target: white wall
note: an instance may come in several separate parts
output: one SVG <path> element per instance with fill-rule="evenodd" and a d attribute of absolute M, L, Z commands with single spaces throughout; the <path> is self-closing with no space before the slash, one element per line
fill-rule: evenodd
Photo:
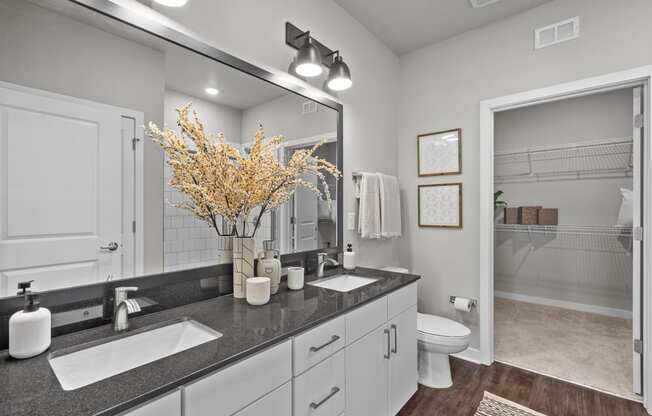
<path fill-rule="evenodd" d="M 652 34 L 649 18 L 652 14 L 652 2 L 645 0 L 614 1 L 610 0 L 557 0 L 511 18 L 428 47 L 401 57 L 401 80 L 398 104 L 399 113 L 398 142 L 399 176 L 405 190 L 406 206 L 405 237 L 401 243 L 400 256 L 402 262 L 424 276 L 420 282 L 419 307 L 422 312 L 454 315 L 447 301 L 449 294 L 477 298 L 479 290 L 479 145 L 479 104 L 481 100 L 510 94 L 652 63 L 652 49 L 649 44 Z M 416 222 L 416 193 L 418 184 L 439 183 L 448 181 L 464 181 L 464 230 L 419 229 Z M 415 165 L 416 158 L 415 137 L 420 133 L 459 127 L 463 128 L 463 173 L 457 176 L 417 179 Z M 579 39 L 536 51 L 533 47 L 533 29 L 573 16 L 580 16 L 582 33 Z M 478 336 L 476 312 L 465 318 Z M 478 346 L 476 338 L 471 345 Z"/>
<path fill-rule="evenodd" d="M 185 200 L 185 195 L 171 188 L 167 184 L 172 175 L 171 169 L 166 164 L 165 169 L 165 202 L 164 211 L 164 271 L 193 268 L 232 261 L 229 256 L 218 248 L 218 244 L 222 244 L 215 231 L 205 222 L 198 219 L 186 210 L 171 206 L 168 202 L 181 202 Z M 212 135 L 223 132 L 227 141 L 240 143 L 242 119 L 242 111 L 237 109 L 214 103 L 171 90 L 166 90 L 164 106 L 164 121 L 166 128 L 178 131 L 177 121 L 179 116 L 176 110 L 190 103 L 204 125 L 206 132 Z"/>
<path fill-rule="evenodd" d="M 331 0 L 281 0 L 267 1 L 245 0 L 234 1 L 217 0 L 213 1 L 191 1 L 184 8 L 172 9 L 158 6 L 157 9 L 195 31 L 221 49 L 245 60 L 285 72 L 295 52 L 285 44 L 285 22 L 289 21 L 301 28 L 309 29 L 317 39 L 332 48 L 340 50 L 351 69 L 354 85 L 350 90 L 341 93 L 340 98 L 344 105 L 344 211 L 354 211 L 353 186 L 350 173 L 355 170 L 379 171 L 391 174 L 397 174 L 396 146 L 396 92 L 399 69 L 398 58 L 354 19 Z M 344 241 L 353 243 L 358 253 L 359 265 L 375 266 L 398 265 L 398 241 L 360 241 L 353 232 L 345 231 Z"/>
<path fill-rule="evenodd" d="M 19 6 L 0 3 L 0 80 L 35 88 L 143 112 L 146 120 L 159 123 L 163 120 L 164 64 L 163 54 L 152 49 L 124 39 L 25 2 Z M 144 161 L 145 165 L 144 190 L 145 273 L 153 273 L 162 271 L 163 249 L 162 236 L 163 226 L 162 198 L 163 190 L 163 167 L 161 151 L 151 140 L 145 140 Z"/>
<path fill-rule="evenodd" d="M 631 312 L 632 288 L 632 276 L 631 239 L 615 235 L 550 234 L 526 233 L 498 230 L 495 235 L 494 273 L 496 291 L 617 309 Z M 559 145 L 597 140 L 632 137 L 633 91 L 629 88 L 496 113 L 494 120 L 495 151 L 513 151 L 529 147 Z M 497 183 L 494 189 L 505 191 L 504 198 L 512 207 L 538 205 L 559 209 L 559 224 L 611 226 L 616 225 L 622 199 L 620 188 L 632 189 L 632 178 L 622 176 L 610 178 L 572 179 Z M 606 158 L 598 158 L 593 165 L 605 167 Z"/>
<path fill-rule="evenodd" d="M 302 114 L 302 104 L 310 100 L 294 94 L 289 94 L 279 98 L 248 108 L 243 111 L 242 125 L 243 143 L 252 142 L 257 129 L 262 125 L 267 136 L 283 135 L 286 140 L 300 139 L 337 131 L 337 112 L 330 108 L 317 104 L 317 112 Z"/>

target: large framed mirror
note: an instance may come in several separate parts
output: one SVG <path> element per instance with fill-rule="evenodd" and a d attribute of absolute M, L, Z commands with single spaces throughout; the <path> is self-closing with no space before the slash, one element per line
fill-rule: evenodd
<path fill-rule="evenodd" d="M 171 272 L 200 269 L 230 262 L 229 249 L 209 226 L 186 211 L 168 204 L 186 198 L 167 184 L 171 174 L 162 149 L 145 134 L 144 127 L 148 122 L 178 130 L 176 110 L 190 103 L 210 134 L 223 133 L 228 141 L 245 154 L 257 128 L 262 125 L 267 136 L 282 135 L 286 139 L 277 156 L 286 160 L 296 151 L 323 142 L 317 153 L 342 169 L 342 105 L 316 90 L 255 66 L 216 49 L 160 19 L 148 15 L 146 7 L 133 9 L 107 0 L 0 0 L 0 297 L 16 296 L 18 282 L 33 280 L 33 291 L 50 291 Z M 265 215 L 255 235 L 256 251 L 271 243 L 286 260 L 321 250 L 342 251 L 342 188 L 341 179 L 326 183 L 332 196 L 332 205 L 303 190 L 296 191 L 288 203 Z"/>

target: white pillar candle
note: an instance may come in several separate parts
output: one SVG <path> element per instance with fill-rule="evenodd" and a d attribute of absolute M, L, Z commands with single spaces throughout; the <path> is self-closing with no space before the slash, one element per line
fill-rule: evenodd
<path fill-rule="evenodd" d="M 288 284 L 288 288 L 292 290 L 299 290 L 303 288 L 304 284 L 304 267 L 288 267 L 288 274 L 287 278 Z"/>
<path fill-rule="evenodd" d="M 257 306 L 266 304 L 270 299 L 270 288 L 271 280 L 266 277 L 254 277 L 246 280 L 246 299 L 249 304 Z"/>

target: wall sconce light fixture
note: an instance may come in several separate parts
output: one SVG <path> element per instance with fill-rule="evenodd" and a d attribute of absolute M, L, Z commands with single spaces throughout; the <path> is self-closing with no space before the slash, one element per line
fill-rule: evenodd
<path fill-rule="evenodd" d="M 314 77 L 322 74 L 322 65 L 330 69 L 328 77 L 325 83 L 326 87 L 334 91 L 344 91 L 352 86 L 350 70 L 348 66 L 340 55 L 339 51 L 330 49 L 315 39 L 310 35 L 310 31 L 303 31 L 290 23 L 286 21 L 286 44 L 291 47 L 297 50 L 297 55 L 290 65 L 289 72 L 293 72 L 301 77 Z"/>

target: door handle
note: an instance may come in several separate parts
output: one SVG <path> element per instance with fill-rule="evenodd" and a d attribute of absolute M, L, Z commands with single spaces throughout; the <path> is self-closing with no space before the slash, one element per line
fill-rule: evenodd
<path fill-rule="evenodd" d="M 100 246 L 100 250 L 109 251 L 114 252 L 112 251 L 116 251 L 119 247 L 119 244 L 116 242 L 110 242 L 108 245 L 104 246 Z"/>
<path fill-rule="evenodd" d="M 398 343 L 397 339 L 398 335 L 397 330 L 397 325 L 392 324 L 390 327 L 394 332 L 394 345 L 392 349 L 391 350 L 392 353 L 396 354 L 398 350 Z"/>
<path fill-rule="evenodd" d="M 386 346 L 386 353 L 384 356 L 385 359 L 390 359 L 390 330 L 385 328 L 383 332 L 386 334 L 387 343 Z"/>
<path fill-rule="evenodd" d="M 340 391 L 339 387 L 336 386 L 331 389 L 331 391 L 328 395 L 318 402 L 317 403 L 313 402 L 310 403 L 310 407 L 313 409 L 317 409 L 318 408 Z"/>

